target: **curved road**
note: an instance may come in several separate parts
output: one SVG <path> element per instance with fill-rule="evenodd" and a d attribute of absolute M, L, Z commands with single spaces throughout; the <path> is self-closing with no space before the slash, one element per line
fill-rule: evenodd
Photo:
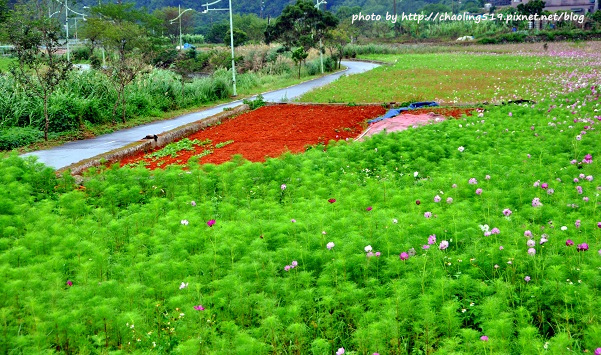
<path fill-rule="evenodd" d="M 192 122 L 198 121 L 221 112 L 226 108 L 231 108 L 242 104 L 242 100 L 237 100 L 232 102 L 220 105 L 202 111 L 184 115 L 168 120 L 160 121 L 119 131 L 89 139 L 70 142 L 54 148 L 27 153 L 21 156 L 38 156 L 38 161 L 56 169 L 60 169 L 82 160 L 90 158 L 127 145 L 137 141 L 150 134 L 158 134 Z M 330 83 L 337 79 L 341 76 L 365 72 L 379 66 L 379 64 L 351 61 L 341 62 L 349 69 L 286 88 L 262 94 L 267 102 L 279 102 L 296 98 L 313 89 Z"/>

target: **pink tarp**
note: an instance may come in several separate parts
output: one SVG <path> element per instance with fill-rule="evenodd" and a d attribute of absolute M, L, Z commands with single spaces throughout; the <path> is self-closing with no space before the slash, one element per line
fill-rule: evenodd
<path fill-rule="evenodd" d="M 366 137 L 379 133 L 383 131 L 390 132 L 401 131 L 409 128 L 410 127 L 416 127 L 421 125 L 430 124 L 443 121 L 446 118 L 432 113 L 426 114 L 403 114 L 377 122 L 369 126 L 367 130 L 363 132 L 363 134 L 359 136 L 358 140 L 362 140 Z"/>

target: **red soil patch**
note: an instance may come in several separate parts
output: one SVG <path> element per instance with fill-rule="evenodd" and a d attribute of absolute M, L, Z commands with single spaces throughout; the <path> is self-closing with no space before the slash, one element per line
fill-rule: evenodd
<path fill-rule="evenodd" d="M 336 140 L 356 138 L 367 126 L 366 121 L 384 114 L 387 110 L 380 106 L 303 105 L 287 105 L 264 106 L 258 109 L 224 121 L 219 125 L 209 127 L 187 137 L 192 140 L 197 139 L 202 141 L 208 139 L 212 142 L 211 147 L 195 147 L 194 151 L 179 151 L 176 157 L 167 156 L 156 160 L 143 157 L 148 153 L 140 152 L 131 157 L 121 160 L 120 165 L 145 161 L 149 169 L 163 168 L 172 164 L 185 165 L 192 156 L 198 155 L 206 149 L 211 148 L 214 152 L 199 159 L 201 164 L 211 163 L 218 164 L 229 161 L 233 155 L 240 154 L 246 159 L 253 162 L 265 161 L 266 157 L 276 157 L 285 152 L 300 153 L 305 151 L 307 146 Z M 433 107 L 408 111 L 411 114 L 422 114 L 433 112 L 442 116 L 459 118 L 464 114 L 469 114 L 474 108 L 440 108 Z M 226 142 L 231 140 L 235 142 L 220 148 L 215 148 L 215 144 Z"/>
<path fill-rule="evenodd" d="M 276 105 L 262 107 L 258 109 L 224 121 L 219 125 L 209 127 L 189 136 L 188 139 L 211 140 L 213 147 L 213 153 L 200 158 L 200 164 L 210 163 L 219 164 L 230 160 L 233 155 L 240 154 L 247 160 L 255 162 L 265 161 L 266 157 L 276 157 L 287 151 L 294 153 L 304 152 L 307 145 L 314 145 L 330 141 L 357 137 L 366 126 L 366 120 L 381 116 L 386 110 L 380 106 L 359 106 L 317 105 L 313 106 L 303 105 Z M 192 156 L 197 155 L 204 151 L 208 147 L 195 147 L 194 151 L 179 151 L 177 157 L 168 156 L 155 161 L 151 159 L 144 158 L 145 153 L 141 152 L 120 162 L 121 166 L 146 160 L 148 169 L 162 168 L 171 164 L 185 164 Z M 214 148 L 215 144 L 231 140 L 235 141 L 221 148 Z"/>

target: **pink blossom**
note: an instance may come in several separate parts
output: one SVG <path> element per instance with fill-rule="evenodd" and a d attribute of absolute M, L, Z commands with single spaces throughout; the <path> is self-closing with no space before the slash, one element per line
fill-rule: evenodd
<path fill-rule="evenodd" d="M 530 256 L 534 256 L 536 254 L 536 250 L 533 248 L 529 248 L 527 252 Z"/>
<path fill-rule="evenodd" d="M 449 244 L 449 242 L 445 240 L 444 240 L 440 242 L 439 248 L 440 250 L 444 250 L 448 248 Z"/>
<path fill-rule="evenodd" d="M 488 336 L 484 335 L 480 337 L 480 340 L 485 342 L 489 340 Z"/>
<path fill-rule="evenodd" d="M 66 284 L 68 284 L 66 285 L 70 287 L 73 286 L 73 282 L 71 280 L 67 280 Z"/>
<path fill-rule="evenodd" d="M 432 213 L 430 212 L 425 212 L 424 215 L 425 218 L 430 218 L 432 217 Z"/>
<path fill-rule="evenodd" d="M 531 281 L 531 280 L 530 276 L 527 276 L 523 279 L 527 282 Z"/>
<path fill-rule="evenodd" d="M 406 252 L 402 252 L 399 256 L 400 260 L 403 260 L 404 261 L 408 259 L 409 257 L 408 253 Z"/>
<path fill-rule="evenodd" d="M 481 188 L 477 188 L 479 189 L 476 189 L 475 193 L 478 195 L 481 195 L 483 191 Z"/>
<path fill-rule="evenodd" d="M 330 250 L 334 248 L 335 244 L 332 242 L 328 242 L 326 246 L 328 250 Z"/>
<path fill-rule="evenodd" d="M 198 311 L 203 311 L 206 309 L 201 305 L 196 305 L 198 306 L 194 306 L 194 309 Z"/>
<path fill-rule="evenodd" d="M 207 220 L 207 224 L 209 227 L 213 227 L 211 226 L 215 225 L 216 221 L 212 219 L 208 221 Z"/>
<path fill-rule="evenodd" d="M 505 209 L 504 208 L 503 213 L 506 217 L 509 217 L 512 213 L 513 212 L 509 209 Z"/>
<path fill-rule="evenodd" d="M 439 195 L 436 195 L 434 198 L 434 202 L 438 203 L 439 201 L 440 203 L 441 199 Z"/>

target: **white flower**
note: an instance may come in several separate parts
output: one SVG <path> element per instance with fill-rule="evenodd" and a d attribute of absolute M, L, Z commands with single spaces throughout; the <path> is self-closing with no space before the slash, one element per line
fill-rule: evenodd
<path fill-rule="evenodd" d="M 183 289 L 184 289 L 188 287 L 188 283 L 182 282 L 179 288 L 180 290 Z"/>
<path fill-rule="evenodd" d="M 394 224 L 398 224 L 398 220 L 395 218 L 392 220 Z"/>
<path fill-rule="evenodd" d="M 567 230 L 567 226 L 563 226 L 560 228 L 562 231 L 566 231 Z"/>
<path fill-rule="evenodd" d="M 461 152 L 463 152 L 465 148 L 463 146 L 459 146 L 461 147 L 458 147 L 458 151 Z"/>
<path fill-rule="evenodd" d="M 181 224 L 184 225 L 188 225 L 189 224 L 188 220 L 184 220 L 186 219 L 182 220 L 181 219 Z"/>
<path fill-rule="evenodd" d="M 371 252 L 372 250 L 372 249 L 371 245 L 369 245 L 364 248 L 365 252 Z"/>
<path fill-rule="evenodd" d="M 414 178 L 417 178 L 419 174 L 416 170 L 413 175 L 414 175 Z"/>
<path fill-rule="evenodd" d="M 489 231 L 489 227 L 486 223 L 485 225 L 479 225 L 480 229 L 484 232 L 485 232 Z"/>

